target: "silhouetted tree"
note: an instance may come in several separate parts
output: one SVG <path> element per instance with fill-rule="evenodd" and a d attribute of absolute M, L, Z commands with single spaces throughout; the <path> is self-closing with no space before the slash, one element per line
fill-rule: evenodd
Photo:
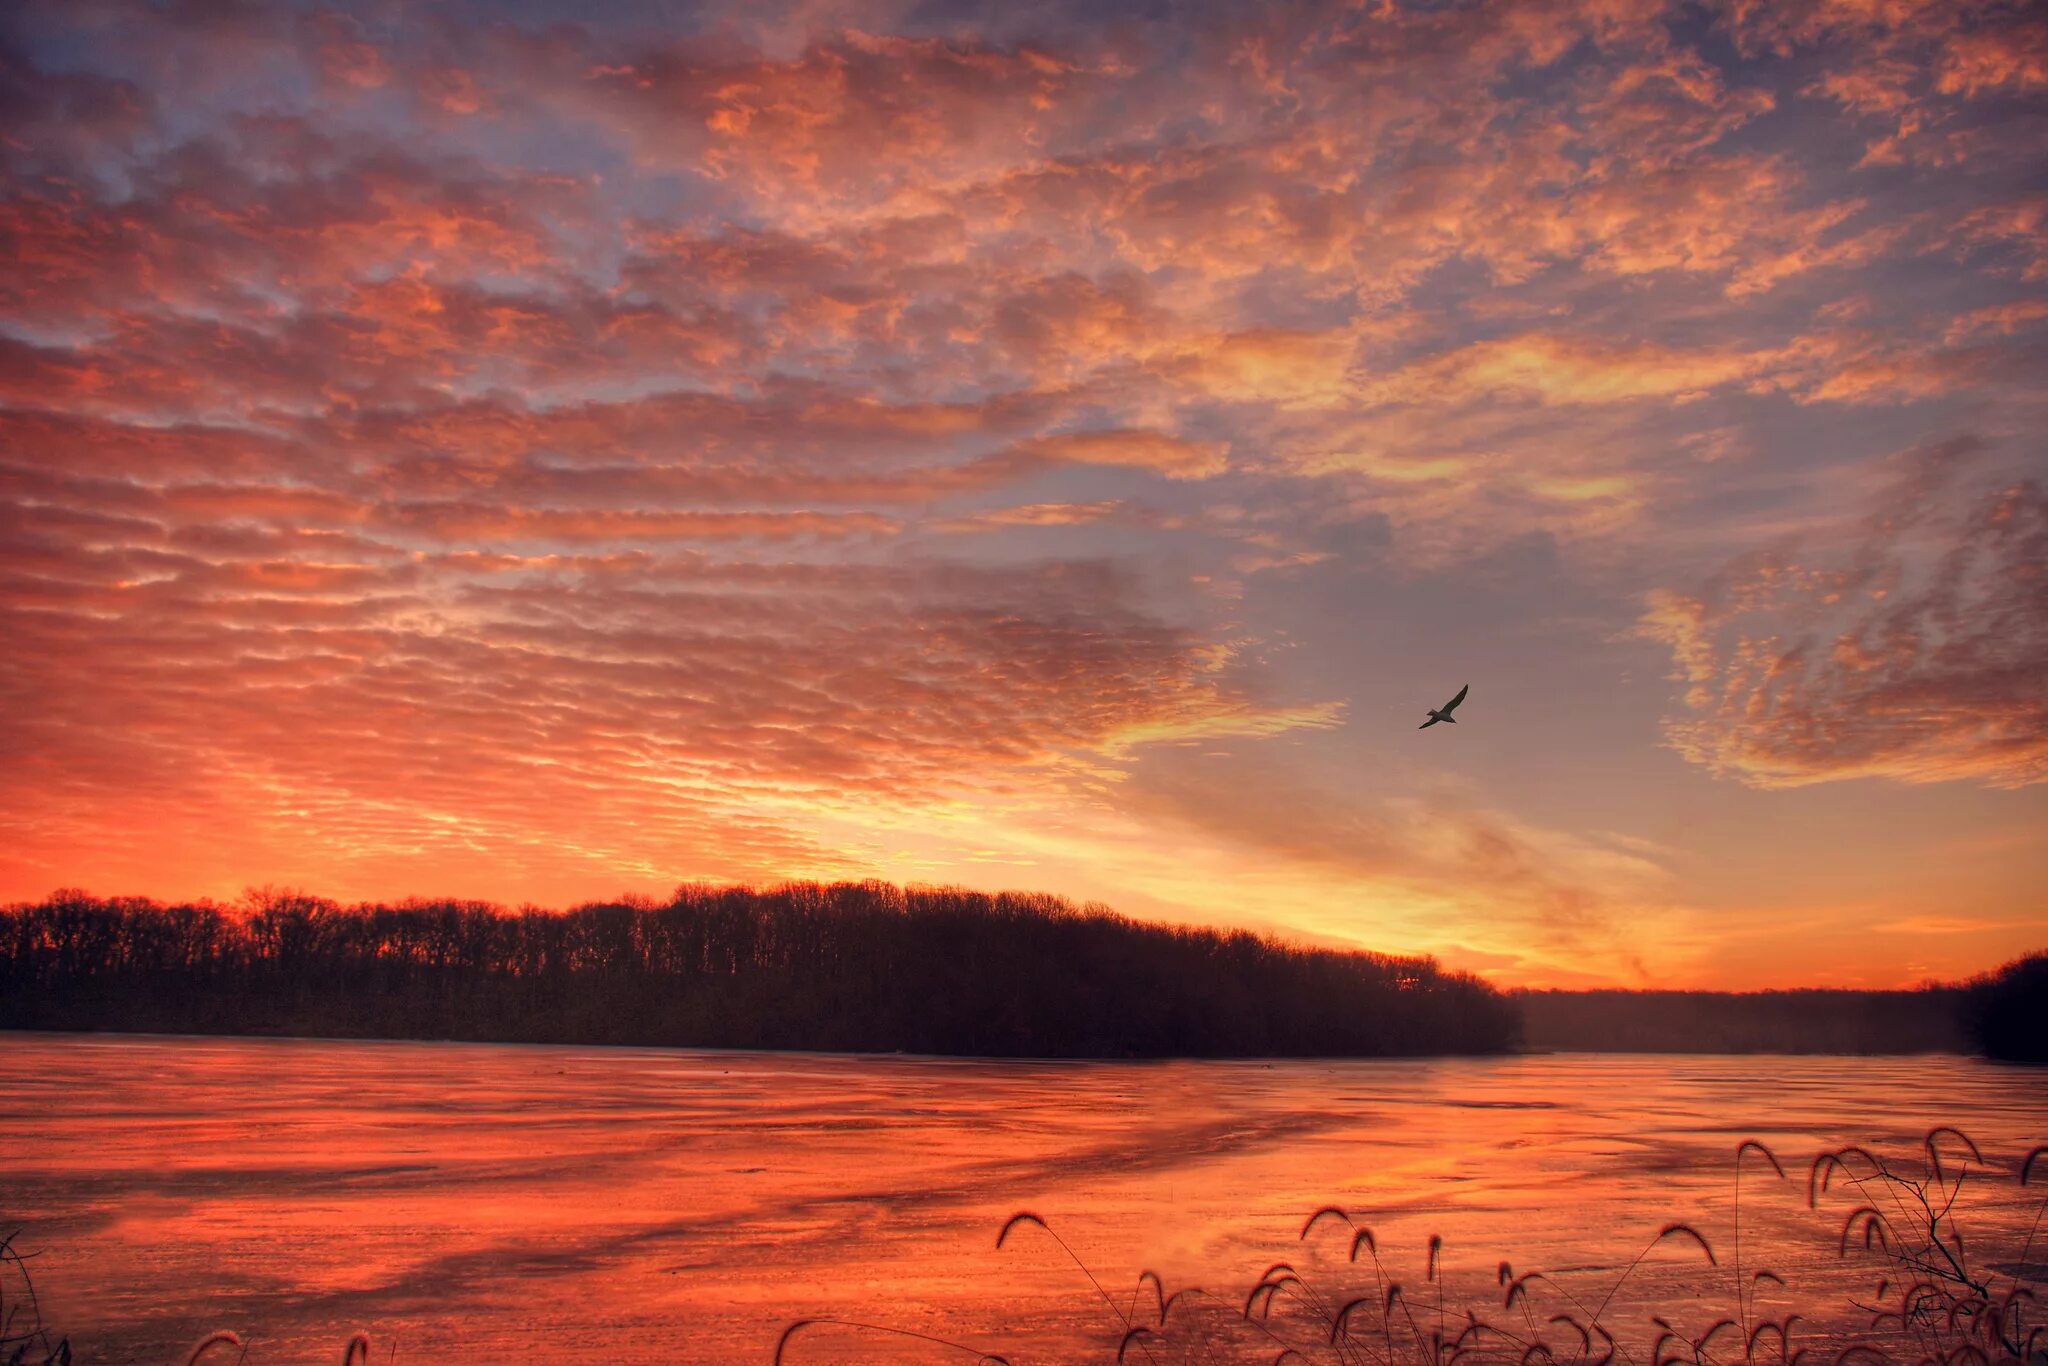
<path fill-rule="evenodd" d="M 1306 948 L 1255 935 L 1143 923 L 1050 896 L 860 882 L 751 888 L 684 885 L 664 904 L 635 900 L 587 904 L 562 913 L 468 902 L 417 900 L 349 907 L 294 891 L 262 888 L 234 907 L 96 898 L 72 890 L 0 911 L 0 1027 L 146 1030 L 789 1048 L 1024 1056 L 1382 1055 L 1503 1051 L 1517 1041 L 1517 1009 L 1487 984 L 1424 959 Z"/>
<path fill-rule="evenodd" d="M 1969 983 L 1962 997 L 1962 1019 L 1973 1041 L 1984 1055 L 1997 1060 L 2048 1064 L 2048 951 L 2039 951 L 2011 961 Z"/>

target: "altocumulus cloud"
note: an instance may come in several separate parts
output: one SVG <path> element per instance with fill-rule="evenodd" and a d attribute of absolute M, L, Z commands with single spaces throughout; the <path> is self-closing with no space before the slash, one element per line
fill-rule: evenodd
<path fill-rule="evenodd" d="M 1656 592 L 1642 629 L 1671 646 L 1689 714 L 1668 726 L 1671 743 L 1690 759 L 1759 786 L 1788 786 L 1871 775 L 1921 783 L 1968 779 L 2009 788 L 2048 779 L 2048 565 L 2048 491 L 2031 479 L 1985 487 L 1951 468 L 1966 463 L 1966 448 L 1951 446 L 1918 456 L 1915 468 L 1885 494 L 1848 543 L 1824 549 L 1793 544 L 1737 562 L 1695 594 Z"/>
<path fill-rule="evenodd" d="M 488 865 L 534 895 L 584 895 L 595 878 L 855 872 L 874 865 L 835 822 L 850 810 L 1019 793 L 1046 808 L 1100 800 L 1165 740 L 1270 736 L 1338 721 L 1327 669 L 1290 679 L 1247 585 L 1358 557 L 1415 575 L 1539 541 L 1621 611 L 1661 547 L 1681 542 L 1715 563 L 1751 547 L 1758 518 L 1714 502 L 1724 482 L 1805 496 L 1882 455 L 1857 437 L 1779 470 L 1766 431 L 1787 413 L 1870 414 L 1972 402 L 1982 430 L 2022 431 L 2048 325 L 2048 204 L 2037 191 L 2045 17 L 2001 0 L 1736 6 L 1706 17 L 1651 1 L 1178 7 L 1171 22 L 1063 4 L 973 12 L 893 4 L 667 6 L 604 17 L 131 3 L 15 4 L 0 25 L 0 544 L 0 878 L 34 892 L 89 857 L 112 875 L 215 890 L 253 868 L 368 891 Z M 2025 783 L 2040 777 L 2040 714 L 2005 666 L 2040 662 L 2037 489 L 2000 481 L 1914 531 L 1742 560 L 1705 591 L 1668 584 L 1655 614 L 1692 687 L 1673 739 L 1698 760 L 1762 783 L 1861 773 Z M 1566 909 L 1639 894 L 1640 870 L 1581 856 L 1461 862 Z M 1357 867 L 1359 878 L 1470 879 L 1449 859 Z M 1358 793 L 1360 828 L 1401 829 L 1404 809 Z M 1222 800 L 1201 819 L 1264 828 Z"/>

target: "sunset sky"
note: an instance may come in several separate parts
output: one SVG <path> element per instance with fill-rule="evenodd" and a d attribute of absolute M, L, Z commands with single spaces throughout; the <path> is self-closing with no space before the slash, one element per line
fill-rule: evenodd
<path fill-rule="evenodd" d="M 580 19 L 581 5 L 295 7 L 223 2 L 9 5 L 0 26 L 0 892 L 231 896 L 270 883 L 347 899 L 445 894 L 557 905 L 695 880 L 878 877 L 1054 891 L 1133 913 L 1439 957 L 1512 985 L 1890 985 L 1977 972 L 2048 937 L 2048 6 L 1975 0 L 1572 4 L 665 3 Z M 1457 726 L 1415 727 L 1468 681 Z"/>

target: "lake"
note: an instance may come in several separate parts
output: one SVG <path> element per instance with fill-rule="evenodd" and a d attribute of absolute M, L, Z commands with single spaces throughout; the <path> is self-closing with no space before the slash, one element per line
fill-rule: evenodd
<path fill-rule="evenodd" d="M 1870 1274 L 1837 1263 L 1836 1238 L 1852 1199 L 1805 1207 L 1806 1165 L 1820 1149 L 1856 1141 L 1907 1158 L 1933 1124 L 1961 1126 L 2004 1173 L 1964 1198 L 1973 1247 L 1997 1247 L 2034 1214 L 2009 1172 L 2048 1132 L 2048 1074 L 1947 1056 L 1897 1058 L 1556 1055 L 1474 1060 L 1044 1063 L 460 1044 L 0 1034 L 0 1233 L 20 1229 L 48 1324 L 71 1337 L 82 1361 L 168 1363 L 211 1328 L 240 1331 L 254 1363 L 335 1362 L 350 1331 L 368 1330 L 385 1361 L 768 1362 L 782 1328 L 796 1318 L 849 1317 L 975 1343 L 1023 1362 L 1113 1359 L 1123 1325 L 1050 1237 L 1025 1225 L 998 1251 L 996 1233 L 1019 1210 L 1041 1214 L 1126 1310 L 1141 1268 L 1238 1303 L 1270 1262 L 1289 1258 L 1334 1300 L 1374 1288 L 1370 1271 L 1345 1261 L 1350 1235 L 1327 1220 L 1307 1245 L 1296 1239 L 1307 1213 L 1340 1203 L 1373 1229 L 1389 1273 L 1422 1299 L 1429 1236 L 1441 1233 L 1446 1299 L 1498 1311 L 1501 1259 L 1598 1297 L 1666 1222 L 1690 1219 L 1717 1249 L 1719 1270 L 1674 1238 L 1648 1257 L 1607 1314 L 1619 1334 L 1675 1303 L 1700 1316 L 1730 1292 L 1734 1150 L 1755 1136 L 1786 1161 L 1786 1183 L 1752 1157 L 1741 1188 L 1745 1270 L 1767 1265 L 1791 1283 L 1764 1300 L 1821 1318 Z M 966 1358 L 821 1327 L 791 1343 L 791 1363 Z M 1187 1302 L 1221 1334 L 1235 1332 L 1224 1309 Z"/>

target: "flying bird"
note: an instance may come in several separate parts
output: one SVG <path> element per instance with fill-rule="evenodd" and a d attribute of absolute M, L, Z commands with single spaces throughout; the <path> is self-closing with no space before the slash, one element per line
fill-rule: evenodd
<path fill-rule="evenodd" d="M 1417 729 L 1425 729 L 1436 724 L 1440 721 L 1456 724 L 1452 713 L 1463 701 L 1469 691 L 1469 682 L 1449 701 L 1440 708 L 1427 711 L 1430 718 Z"/>

